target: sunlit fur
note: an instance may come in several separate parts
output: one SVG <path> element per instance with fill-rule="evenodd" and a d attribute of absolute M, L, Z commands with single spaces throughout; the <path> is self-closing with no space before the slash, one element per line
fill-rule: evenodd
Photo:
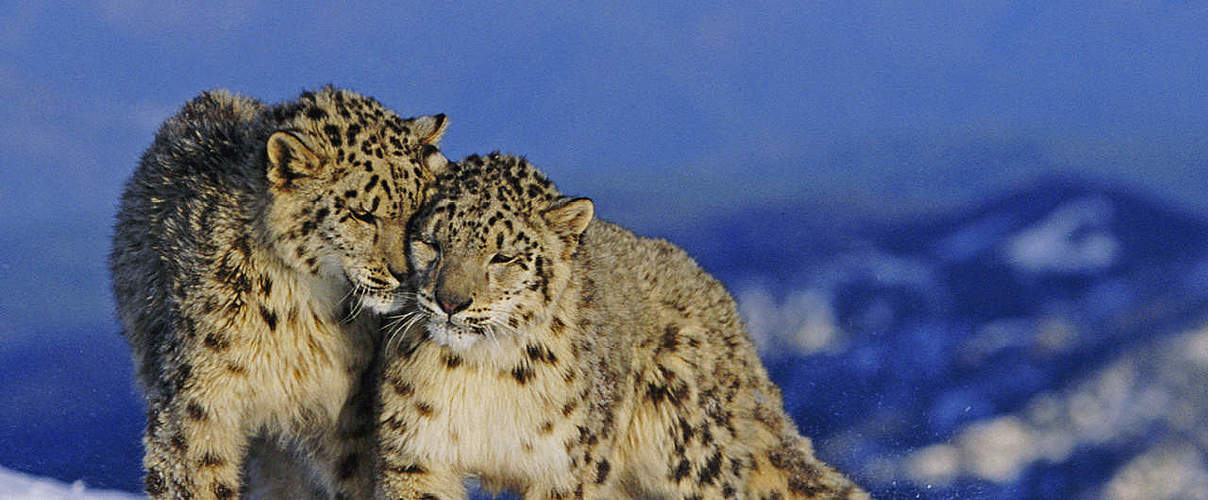
<path fill-rule="evenodd" d="M 232 498 L 239 495 L 299 498 L 314 494 L 364 498 L 372 491 L 371 386 L 363 387 L 379 338 L 379 314 L 398 310 L 408 297 L 399 279 L 406 274 L 402 233 L 392 231 L 412 214 L 442 158 L 433 146 L 445 129 L 443 115 L 404 120 L 371 99 L 345 90 L 326 88 L 273 107 L 223 91 L 204 92 L 165 122 L 126 188 L 119 211 L 110 263 L 119 315 L 132 349 L 148 412 L 144 439 L 147 494 L 155 498 Z"/>
<path fill-rule="evenodd" d="M 868 498 L 857 486 L 814 457 L 809 441 L 798 434 L 782 408 L 779 390 L 770 382 L 744 330 L 730 295 L 679 249 L 664 241 L 640 238 L 615 225 L 593 219 L 592 201 L 564 197 L 527 162 L 509 155 L 467 158 L 442 175 L 407 231 L 417 311 L 400 318 L 390 331 L 380 389 L 378 498 L 465 498 L 462 477 L 474 473 L 490 488 L 521 492 L 526 499 L 616 498 Z"/>

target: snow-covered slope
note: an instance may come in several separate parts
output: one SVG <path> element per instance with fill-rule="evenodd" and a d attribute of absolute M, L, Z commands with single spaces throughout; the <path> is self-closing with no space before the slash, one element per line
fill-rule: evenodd
<path fill-rule="evenodd" d="M 47 478 L 38 477 L 0 468 L 0 500 L 132 500 L 142 497 L 131 493 L 87 488 L 81 481 L 70 484 Z"/>

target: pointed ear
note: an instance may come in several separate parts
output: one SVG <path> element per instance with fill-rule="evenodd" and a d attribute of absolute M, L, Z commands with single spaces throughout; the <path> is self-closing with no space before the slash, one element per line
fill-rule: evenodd
<path fill-rule="evenodd" d="M 555 233 L 564 238 L 577 237 L 583 233 L 592 219 L 594 212 L 594 203 L 589 198 L 576 198 L 574 199 L 565 199 L 557 203 L 551 208 L 545 211 L 544 217 L 548 225 Z"/>
<path fill-rule="evenodd" d="M 437 144 L 445 132 L 449 122 L 444 114 L 436 114 L 436 115 L 416 117 L 405 120 L 405 124 L 417 135 L 421 143 L 432 144 Z"/>
<path fill-rule="evenodd" d="M 291 133 L 278 131 L 271 135 L 266 143 L 268 177 L 271 183 L 281 188 L 290 188 L 296 179 L 306 177 L 312 177 L 316 175 L 321 164 L 319 158 L 299 139 Z"/>

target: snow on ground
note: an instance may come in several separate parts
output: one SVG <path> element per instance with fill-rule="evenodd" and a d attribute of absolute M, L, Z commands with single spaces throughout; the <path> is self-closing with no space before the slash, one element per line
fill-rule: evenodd
<path fill-rule="evenodd" d="M 53 479 L 41 478 L 6 469 L 0 467 L 0 500 L 129 500 L 141 498 L 141 496 L 125 492 L 107 490 L 89 489 L 80 481 L 70 484 L 64 483 Z"/>

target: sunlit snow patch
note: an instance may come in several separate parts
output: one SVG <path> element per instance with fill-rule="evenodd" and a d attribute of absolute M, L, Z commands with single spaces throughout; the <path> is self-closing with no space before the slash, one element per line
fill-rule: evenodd
<path fill-rule="evenodd" d="M 947 442 L 922 447 L 909 454 L 900 465 L 902 473 L 918 485 L 945 485 L 962 476 L 1004 484 L 1018 480 L 1027 468 L 1043 463 L 1060 463 L 1070 459 L 1075 449 L 1122 448 L 1143 444 L 1148 450 L 1119 469 L 1099 496 L 1104 498 L 1141 499 L 1207 498 L 1203 485 L 1208 484 L 1208 457 L 1194 447 L 1175 441 L 1151 442 L 1154 429 L 1168 429 L 1168 433 L 1202 439 L 1208 436 L 1202 424 L 1208 416 L 1208 401 L 1202 386 L 1208 375 L 1208 328 L 1131 351 L 1062 391 L 1035 395 L 1020 411 L 973 423 Z"/>
<path fill-rule="evenodd" d="M 1003 252 L 1007 261 L 1021 270 L 1031 272 L 1087 273 L 1104 270 L 1114 264 L 1119 257 L 1121 244 L 1109 231 L 1114 208 L 1110 201 L 1101 197 L 1091 197 L 1073 200 L 1059 207 L 1033 227 L 1024 230 L 1005 242 Z"/>
<path fill-rule="evenodd" d="M 63 483 L 53 479 L 37 477 L 5 469 L 0 468 L 0 500 L 131 500 L 141 498 L 141 496 L 130 493 L 105 490 L 87 489 L 83 483 L 78 481 L 72 484 Z"/>
<path fill-rule="evenodd" d="M 793 293 L 780 302 L 764 287 L 753 286 L 740 289 L 736 295 L 740 312 L 744 318 L 756 347 L 763 352 L 786 348 L 799 355 L 808 355 L 823 352 L 837 352 L 843 348 L 844 335 L 835 322 L 834 310 L 827 295 L 819 291 L 810 289 Z"/>

